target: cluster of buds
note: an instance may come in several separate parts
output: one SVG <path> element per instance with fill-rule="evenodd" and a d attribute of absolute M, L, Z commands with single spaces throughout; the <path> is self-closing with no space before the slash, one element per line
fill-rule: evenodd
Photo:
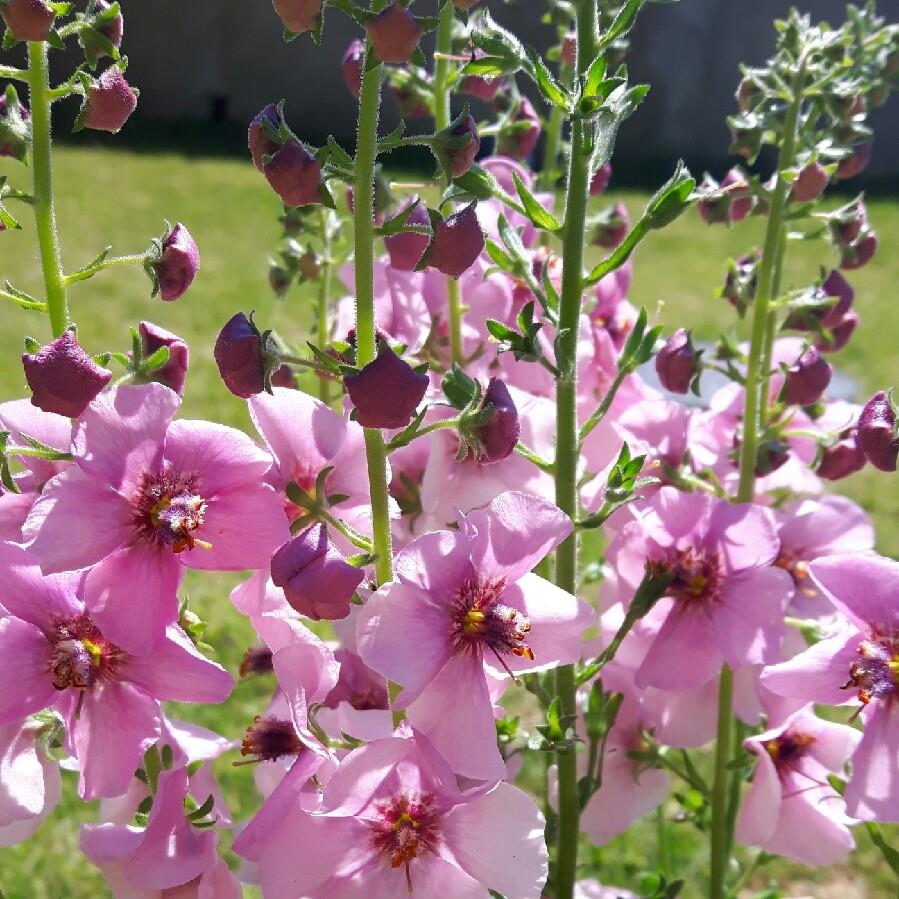
<path fill-rule="evenodd" d="M 859 322 L 859 317 L 853 308 L 854 290 L 838 270 L 833 270 L 820 282 L 790 302 L 790 311 L 783 326 L 787 329 L 816 332 L 815 345 L 818 350 L 829 353 L 839 351 L 847 344 Z"/>
<path fill-rule="evenodd" d="M 698 189 L 700 196 L 697 206 L 700 215 L 707 224 L 724 223 L 729 224 L 741 221 L 749 214 L 753 207 L 753 199 L 746 175 L 738 166 L 729 170 L 719 184 L 707 173 Z"/>
<path fill-rule="evenodd" d="M 822 214 L 822 218 L 827 222 L 832 242 L 840 257 L 840 269 L 851 270 L 861 268 L 872 259 L 877 249 L 878 241 L 877 235 L 868 222 L 867 212 L 863 199 L 859 197 L 842 207 L 830 213 Z"/>

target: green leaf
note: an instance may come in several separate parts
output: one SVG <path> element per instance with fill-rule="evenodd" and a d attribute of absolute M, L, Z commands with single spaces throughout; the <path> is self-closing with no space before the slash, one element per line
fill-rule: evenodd
<path fill-rule="evenodd" d="M 654 230 L 662 228 L 674 220 L 691 205 L 690 197 L 696 187 L 696 182 L 683 162 L 679 160 L 673 175 L 650 199 L 647 205 L 645 213 L 649 220 L 649 227 Z"/>
<path fill-rule="evenodd" d="M 444 377 L 442 381 L 442 387 L 444 394 L 453 407 L 460 410 L 468 406 L 477 390 L 477 383 L 462 370 L 456 362 L 451 370 Z"/>
<path fill-rule="evenodd" d="M 597 49 L 599 53 L 603 53 L 611 44 L 628 33 L 633 26 L 639 11 L 647 0 L 626 0 L 626 1 L 609 27 L 600 37 Z"/>
<path fill-rule="evenodd" d="M 572 106 L 572 99 L 569 93 L 555 78 L 540 55 L 533 48 L 528 47 L 524 50 L 531 65 L 532 75 L 541 93 L 548 102 L 565 113 L 570 113 Z"/>
<path fill-rule="evenodd" d="M 547 209 L 540 204 L 524 183 L 517 173 L 513 171 L 513 179 L 518 195 L 522 202 L 527 216 L 532 223 L 539 229 L 555 233 L 561 229 L 561 225 Z"/>
<path fill-rule="evenodd" d="M 354 168 L 354 160 L 343 148 L 332 135 L 328 135 L 326 145 L 332 158 L 342 167 L 351 170 Z"/>

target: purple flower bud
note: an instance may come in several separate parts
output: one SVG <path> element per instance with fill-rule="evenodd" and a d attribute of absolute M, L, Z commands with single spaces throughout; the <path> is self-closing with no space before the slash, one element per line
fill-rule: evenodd
<path fill-rule="evenodd" d="M 321 164 L 305 150 L 303 146 L 293 140 L 288 140 L 281 148 L 274 153 L 270 162 L 264 166 L 263 171 L 271 187 L 287 206 L 296 207 L 321 203 L 320 189 L 321 183 Z"/>
<path fill-rule="evenodd" d="M 474 118 L 469 113 L 460 122 L 438 134 L 438 138 L 457 139 L 469 136 L 469 141 L 464 146 L 441 148 L 440 153 L 453 178 L 461 177 L 469 170 L 480 148 L 480 140 Z"/>
<path fill-rule="evenodd" d="M 83 127 L 113 133 L 118 133 L 134 111 L 137 105 L 137 94 L 127 81 L 118 66 L 112 65 L 101 74 L 99 79 L 92 82 L 81 115 L 81 123 Z"/>
<path fill-rule="evenodd" d="M 748 185 L 740 168 L 731 168 L 719 184 L 707 174 L 700 187 L 706 195 L 698 202 L 697 207 L 701 218 L 708 224 L 737 222 L 745 218 L 752 209 L 753 199 L 748 193 Z"/>
<path fill-rule="evenodd" d="M 620 202 L 609 209 L 602 220 L 597 224 L 593 234 L 592 241 L 594 245 L 609 249 L 613 249 L 620 245 L 630 228 L 630 218 L 626 206 Z"/>
<path fill-rule="evenodd" d="M 411 12 L 398 2 L 394 2 L 365 25 L 374 53 L 381 62 L 399 64 L 409 62 L 419 43 L 423 30 Z"/>
<path fill-rule="evenodd" d="M 560 54 L 561 60 L 566 66 L 573 67 L 576 65 L 577 45 L 577 38 L 575 33 L 569 33 L 563 40 Z"/>
<path fill-rule="evenodd" d="M 868 142 L 857 145 L 849 156 L 842 160 L 837 168 L 836 177 L 839 180 L 846 180 L 856 176 L 866 169 L 871 160 L 872 152 L 872 143 Z"/>
<path fill-rule="evenodd" d="M 124 23 L 121 11 L 117 12 L 111 19 L 107 19 L 102 16 L 111 6 L 110 0 L 97 0 L 94 6 L 93 15 L 87 19 L 90 26 L 79 33 L 79 40 L 85 52 L 86 57 L 91 66 L 95 66 L 98 60 L 108 55 L 106 48 L 106 40 L 117 50 L 121 47 Z"/>
<path fill-rule="evenodd" d="M 149 374 L 151 380 L 164 384 L 179 395 L 183 395 L 184 385 L 189 365 L 189 349 L 187 343 L 180 337 L 150 322 L 142 321 L 139 325 L 143 357 L 147 358 L 162 347 L 169 347 L 169 357 L 164 365 Z"/>
<path fill-rule="evenodd" d="M 485 246 L 484 236 L 473 203 L 436 224 L 432 238 L 424 257 L 427 265 L 450 277 L 457 279 L 473 265 Z"/>
<path fill-rule="evenodd" d="M 815 161 L 806 165 L 800 172 L 792 186 L 792 199 L 797 202 L 810 202 L 821 196 L 829 181 L 829 177 L 823 166 Z"/>
<path fill-rule="evenodd" d="M 122 14 L 120 10 L 111 20 L 105 23 L 99 28 L 99 32 L 118 50 L 121 46 L 124 26 Z M 95 13 L 101 13 L 109 9 L 112 4 L 107 0 L 97 0 L 95 7 Z"/>
<path fill-rule="evenodd" d="M 317 524 L 305 530 L 277 550 L 271 561 L 271 577 L 275 585 L 283 589 L 288 603 L 299 612 L 314 620 L 338 620 L 348 616 L 352 597 L 365 576 L 362 571 L 348 563 L 330 541 L 327 530 L 323 524 Z"/>
<path fill-rule="evenodd" d="M 896 414 L 890 399 L 884 391 L 878 391 L 866 403 L 860 415 L 856 431 L 858 445 L 870 463 L 881 471 L 892 472 L 897 470 L 897 456 L 899 456 L 899 435 L 897 431 Z"/>
<path fill-rule="evenodd" d="M 161 299 L 168 302 L 179 299 L 190 287 L 200 267 L 200 259 L 198 247 L 186 227 L 178 222 L 161 240 L 159 252 L 149 263 L 154 281 L 154 295 L 158 289 Z"/>
<path fill-rule="evenodd" d="M 394 429 L 408 427 L 429 385 L 428 376 L 417 372 L 382 342 L 376 359 L 362 368 L 359 373 L 346 376 L 344 382 L 351 401 L 356 410 L 357 421 L 364 427 Z"/>
<path fill-rule="evenodd" d="M 392 85 L 392 92 L 399 108 L 401 118 L 427 118 L 432 115 L 425 95 L 411 85 Z"/>
<path fill-rule="evenodd" d="M 483 465 L 501 461 L 510 456 L 518 442 L 520 435 L 520 423 L 517 410 L 506 385 L 502 380 L 495 377 L 490 380 L 482 401 L 482 409 L 492 404 L 493 409 L 490 419 L 484 424 L 475 429 L 474 434 L 477 439 L 480 451 L 477 461 Z"/>
<path fill-rule="evenodd" d="M 748 192 L 748 184 L 740 168 L 732 168 L 727 173 L 721 183 L 722 188 L 731 188 L 728 192 L 732 199 L 730 207 L 729 218 L 730 222 L 738 222 L 745 218 L 752 209 L 753 201 L 752 197 Z"/>
<path fill-rule="evenodd" d="M 875 231 L 870 230 L 852 244 L 841 248 L 841 256 L 840 267 L 844 270 L 855 270 L 863 267 L 872 259 L 878 249 L 878 239 Z"/>
<path fill-rule="evenodd" d="M 91 356 L 83 350 L 73 332 L 68 330 L 34 355 L 24 354 L 22 359 L 26 380 L 32 391 L 31 403 L 46 412 L 77 418 L 110 381 L 112 373 L 98 365 Z"/>
<path fill-rule="evenodd" d="M 682 328 L 674 332 L 657 355 L 655 362 L 656 370 L 661 383 L 668 390 L 674 393 L 685 394 L 689 391 L 691 383 L 700 370 L 699 356 L 692 344 L 690 334 L 686 329 Z"/>
<path fill-rule="evenodd" d="M 392 267 L 402 271 L 411 271 L 415 270 L 430 242 L 430 238 L 424 234 L 406 233 L 402 233 L 385 237 L 384 242 Z M 426 209 L 416 198 L 413 202 L 414 208 L 408 219 L 407 224 L 430 228 L 430 219 Z"/>
<path fill-rule="evenodd" d="M 7 156 L 22 161 L 26 159 L 28 148 L 31 142 L 31 133 L 30 114 L 27 108 L 19 101 L 17 93 L 13 86 L 9 85 L 4 93 L 0 94 L 0 157 Z"/>
<path fill-rule="evenodd" d="M 823 451 L 816 473 L 823 479 L 834 481 L 842 479 L 862 469 L 866 463 L 866 457 L 858 446 L 854 431 L 848 430 L 841 434 L 838 442 Z"/>
<path fill-rule="evenodd" d="M 267 122 L 276 133 L 279 129 L 281 124 L 277 107 L 273 104 L 269 104 L 260 111 L 251 122 L 248 131 L 248 144 L 254 164 L 260 172 L 264 171 L 263 156 L 276 154 L 279 144 L 269 136 L 263 128 L 263 121 Z"/>
<path fill-rule="evenodd" d="M 822 327 L 831 328 L 840 324 L 851 308 L 854 297 L 854 291 L 851 286 L 838 270 L 832 270 L 822 284 L 821 288 L 826 297 L 837 297 L 837 302 L 828 308 L 821 320 Z"/>
<path fill-rule="evenodd" d="M 7 4 L 0 7 L 0 15 L 15 38 L 21 41 L 42 41 L 47 38 L 54 24 L 56 13 L 50 5 L 42 0 L 8 0 Z"/>
<path fill-rule="evenodd" d="M 857 240 L 867 225 L 867 214 L 866 207 L 863 201 L 859 199 L 839 210 L 837 217 L 831 221 L 831 231 L 834 242 L 839 246 L 844 246 L 852 243 Z"/>
<path fill-rule="evenodd" d="M 595 171 L 591 179 L 589 190 L 590 196 L 597 196 L 603 193 L 607 189 L 612 173 L 612 169 L 611 164 L 607 162 Z"/>
<path fill-rule="evenodd" d="M 226 323 L 217 337 L 214 349 L 214 357 L 225 385 L 236 396 L 248 398 L 264 391 L 266 387 L 266 380 L 280 364 L 277 353 L 252 322 L 244 313 L 239 312 Z"/>
<path fill-rule="evenodd" d="M 292 33 L 299 34 L 317 30 L 321 11 L 322 0 L 272 0 L 275 11 L 282 21 L 286 29 Z"/>
<path fill-rule="evenodd" d="M 821 334 L 815 341 L 815 346 L 822 352 L 837 352 L 847 345 L 859 322 L 859 316 L 853 311 L 849 311 L 838 324 L 828 326 L 831 335 L 830 339 Z"/>
<path fill-rule="evenodd" d="M 784 395 L 787 402 L 792 405 L 805 406 L 813 405 L 820 399 L 830 382 L 832 375 L 832 368 L 816 347 L 812 346 L 805 350 L 786 372 L 784 387 Z"/>
<path fill-rule="evenodd" d="M 341 71 L 344 82 L 353 97 L 358 99 L 361 91 L 362 69 L 364 57 L 364 43 L 358 39 L 354 39 L 348 46 L 341 59 Z"/>
<path fill-rule="evenodd" d="M 541 128 L 540 119 L 531 103 L 526 97 L 522 97 L 518 110 L 509 127 L 501 131 L 497 139 L 497 153 L 521 160 L 526 159 L 534 150 L 541 134 Z"/>

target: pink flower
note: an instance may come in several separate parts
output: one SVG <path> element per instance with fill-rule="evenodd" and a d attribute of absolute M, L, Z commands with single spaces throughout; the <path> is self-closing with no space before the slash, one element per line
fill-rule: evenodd
<path fill-rule="evenodd" d="M 176 394 L 160 384 L 116 388 L 98 397 L 78 420 L 73 439 L 74 465 L 48 483 L 30 513 L 25 528 L 30 547 L 45 573 L 91 568 L 85 579 L 84 594 L 87 608 L 108 639 L 135 652 L 146 651 L 178 616 L 177 588 L 184 566 L 209 570 L 235 570 L 267 566 L 274 550 L 289 538 L 287 523 L 278 494 L 260 481 L 272 463 L 270 457 L 241 432 L 220 425 L 198 421 L 171 421 L 180 401 Z"/>
<path fill-rule="evenodd" d="M 144 752 L 159 736 L 161 715 L 160 701 L 221 702 L 231 693 L 231 675 L 199 654 L 182 630 L 175 626 L 169 627 L 150 653 L 134 655 L 110 640 L 94 621 L 76 594 L 79 575 L 43 575 L 27 552 L 9 544 L 0 544 L 0 559 L 8 592 L 3 599 L 9 614 L 0 619 L 0 681 L 17 684 L 17 689 L 4 691 L 0 703 L 0 723 L 9 725 L 49 706 L 60 713 L 67 725 L 66 749 L 78 759 L 81 775 L 79 790 L 84 799 L 117 795 L 125 791 Z"/>
<path fill-rule="evenodd" d="M 370 598 L 360 612 L 357 633 L 359 653 L 366 665 L 403 687 L 397 706 L 407 708 L 411 724 L 426 735 L 458 774 L 479 779 L 501 779 L 506 771 L 496 744 L 493 710 L 485 668 L 501 676 L 540 670 L 575 661 L 580 656 L 580 635 L 594 617 L 590 607 L 530 571 L 571 532 L 571 521 L 551 503 L 522 493 L 506 492 L 484 509 L 460 517 L 460 530 L 427 533 L 411 542 L 396 558 L 396 581 L 384 586 Z"/>
<path fill-rule="evenodd" d="M 457 899 L 483 899 L 488 888 L 517 899 L 539 899 L 547 874 L 547 856 L 543 838 L 544 820 L 530 796 L 503 782 L 489 789 L 460 793 L 451 770 L 423 736 L 402 731 L 400 736 L 372 742 L 348 754 L 325 786 L 320 810 L 310 814 L 292 807 L 277 833 L 263 846 L 259 866 L 262 888 L 267 899 L 352 899 L 391 899 L 411 893 L 425 897 L 443 895 Z"/>
<path fill-rule="evenodd" d="M 847 691 L 855 691 L 862 704 L 858 709 L 865 723 L 862 739 L 851 759 L 853 772 L 844 792 L 848 812 L 853 818 L 899 821 L 899 680 L 896 675 L 899 656 L 899 562 L 870 553 L 854 553 L 817 559 L 808 567 L 811 578 L 849 622 L 848 627 L 808 648 L 788 661 L 767 668 L 762 675 L 762 684 L 777 694 L 810 702 L 840 704 L 848 700 Z"/>
<path fill-rule="evenodd" d="M 844 765 L 862 736 L 854 728 L 818 719 L 808 705 L 793 714 L 779 726 L 745 740 L 743 745 L 758 758 L 751 787 L 745 798 L 737 825 L 736 836 L 740 843 L 757 845 L 767 851 L 813 866 L 833 865 L 843 860 L 855 845 L 847 824 L 852 823 L 845 815 L 845 802 L 827 780 L 829 774 L 844 775 Z"/>
<path fill-rule="evenodd" d="M 574 899 L 638 899 L 637 894 L 625 889 L 611 886 L 605 886 L 596 880 L 583 880 L 575 882 Z"/>
<path fill-rule="evenodd" d="M 705 494 L 686 494 L 665 486 L 638 511 L 639 519 L 625 525 L 608 549 L 608 561 L 619 576 L 619 600 L 628 603 L 642 577 L 646 563 L 674 575 L 668 590 L 639 626 L 655 631 L 655 639 L 636 675 L 636 686 L 681 689 L 698 687 L 712 679 L 725 661 L 734 669 L 776 660 L 783 632 L 783 610 L 792 591 L 792 582 L 782 569 L 769 567 L 777 557 L 779 544 L 770 512 L 755 505 L 734 505 Z"/>

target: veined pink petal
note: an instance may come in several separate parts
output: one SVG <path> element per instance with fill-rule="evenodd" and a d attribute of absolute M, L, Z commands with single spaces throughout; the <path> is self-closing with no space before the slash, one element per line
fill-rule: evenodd
<path fill-rule="evenodd" d="M 26 826 L 33 821 L 35 829 L 58 801 L 60 792 L 60 778 L 58 764 L 48 760 L 36 741 L 36 735 L 32 727 L 15 724 L 0 726 L 0 848 L 19 841 L 12 825 L 22 821 Z"/>
<path fill-rule="evenodd" d="M 410 542 L 395 558 L 395 576 L 402 583 L 415 587 L 432 599 L 437 604 L 450 605 L 463 582 L 473 575 L 471 559 L 471 540 L 458 532 L 442 530 L 424 534 Z"/>
<path fill-rule="evenodd" d="M 734 572 L 749 568 L 770 564 L 776 559 L 780 546 L 773 515 L 767 508 L 754 504 L 736 504 L 718 501 L 713 507 L 709 521 L 707 542 L 717 547 L 725 562 L 728 572 Z"/>
<path fill-rule="evenodd" d="M 716 676 L 723 662 L 723 655 L 717 646 L 714 626 L 704 609 L 685 607 L 675 604 L 669 612 L 635 677 L 635 684 L 640 688 L 649 686 L 675 690 L 695 688 L 703 685 Z"/>
<path fill-rule="evenodd" d="M 887 630 L 899 627 L 899 562 L 873 553 L 854 553 L 829 556 L 813 561 L 809 567 L 810 575 L 820 588 L 827 593 L 833 604 L 863 630 L 872 623 Z"/>
<path fill-rule="evenodd" d="M 0 427 L 11 432 L 15 443 L 21 446 L 25 445 L 22 435 L 26 434 L 47 445 L 66 452 L 71 444 L 72 432 L 72 421 L 64 416 L 46 412 L 36 407 L 27 399 L 20 399 L 0 404 Z M 71 463 L 65 462 L 56 462 L 35 457 L 20 456 L 23 465 L 34 474 L 39 483 L 45 483 Z"/>
<path fill-rule="evenodd" d="M 770 756 L 754 739 L 744 744 L 756 754 L 757 760 L 750 787 L 743 801 L 736 827 L 736 835 L 738 842 L 746 844 L 760 846 L 769 842 L 776 831 L 781 807 L 782 787 L 773 761 Z"/>
<path fill-rule="evenodd" d="M 454 899 L 487 899 L 488 893 L 484 885 L 468 875 L 459 867 L 438 855 L 426 854 L 415 859 L 411 864 L 412 896 L 418 895 L 430 897 L 445 896 Z M 404 867 L 394 868 L 386 864 L 380 863 L 366 869 L 351 879 L 322 890 L 320 896 L 336 899 L 396 899 L 409 893 Z"/>
<path fill-rule="evenodd" d="M 813 789 L 804 788 L 797 783 L 796 789 L 782 799 L 775 832 L 765 846 L 767 850 L 810 866 L 830 866 L 843 860 L 856 845 L 846 822 L 843 800 L 830 787 Z"/>
<path fill-rule="evenodd" d="M 848 812 L 852 817 L 883 822 L 899 822 L 899 725 L 899 709 L 894 702 L 877 701 L 875 706 L 866 717 L 862 739 L 852 757 L 853 774 L 846 787 L 844 794 Z"/>
<path fill-rule="evenodd" d="M 50 644 L 42 632 L 36 626 L 17 618 L 0 618 L 0 681 L 4 686 L 0 691 L 0 724 L 16 723 L 50 705 L 56 697 L 57 692 L 53 685 L 49 668 Z"/>
<path fill-rule="evenodd" d="M 55 617 L 65 618 L 77 615 L 83 610 L 83 606 L 75 597 L 80 575 L 68 574 L 43 576 L 34 556 L 20 547 L 0 542 L 0 569 L 3 573 L 3 586 L 2 605 L 15 616 L 31 623 L 46 633 L 51 630 Z"/>

